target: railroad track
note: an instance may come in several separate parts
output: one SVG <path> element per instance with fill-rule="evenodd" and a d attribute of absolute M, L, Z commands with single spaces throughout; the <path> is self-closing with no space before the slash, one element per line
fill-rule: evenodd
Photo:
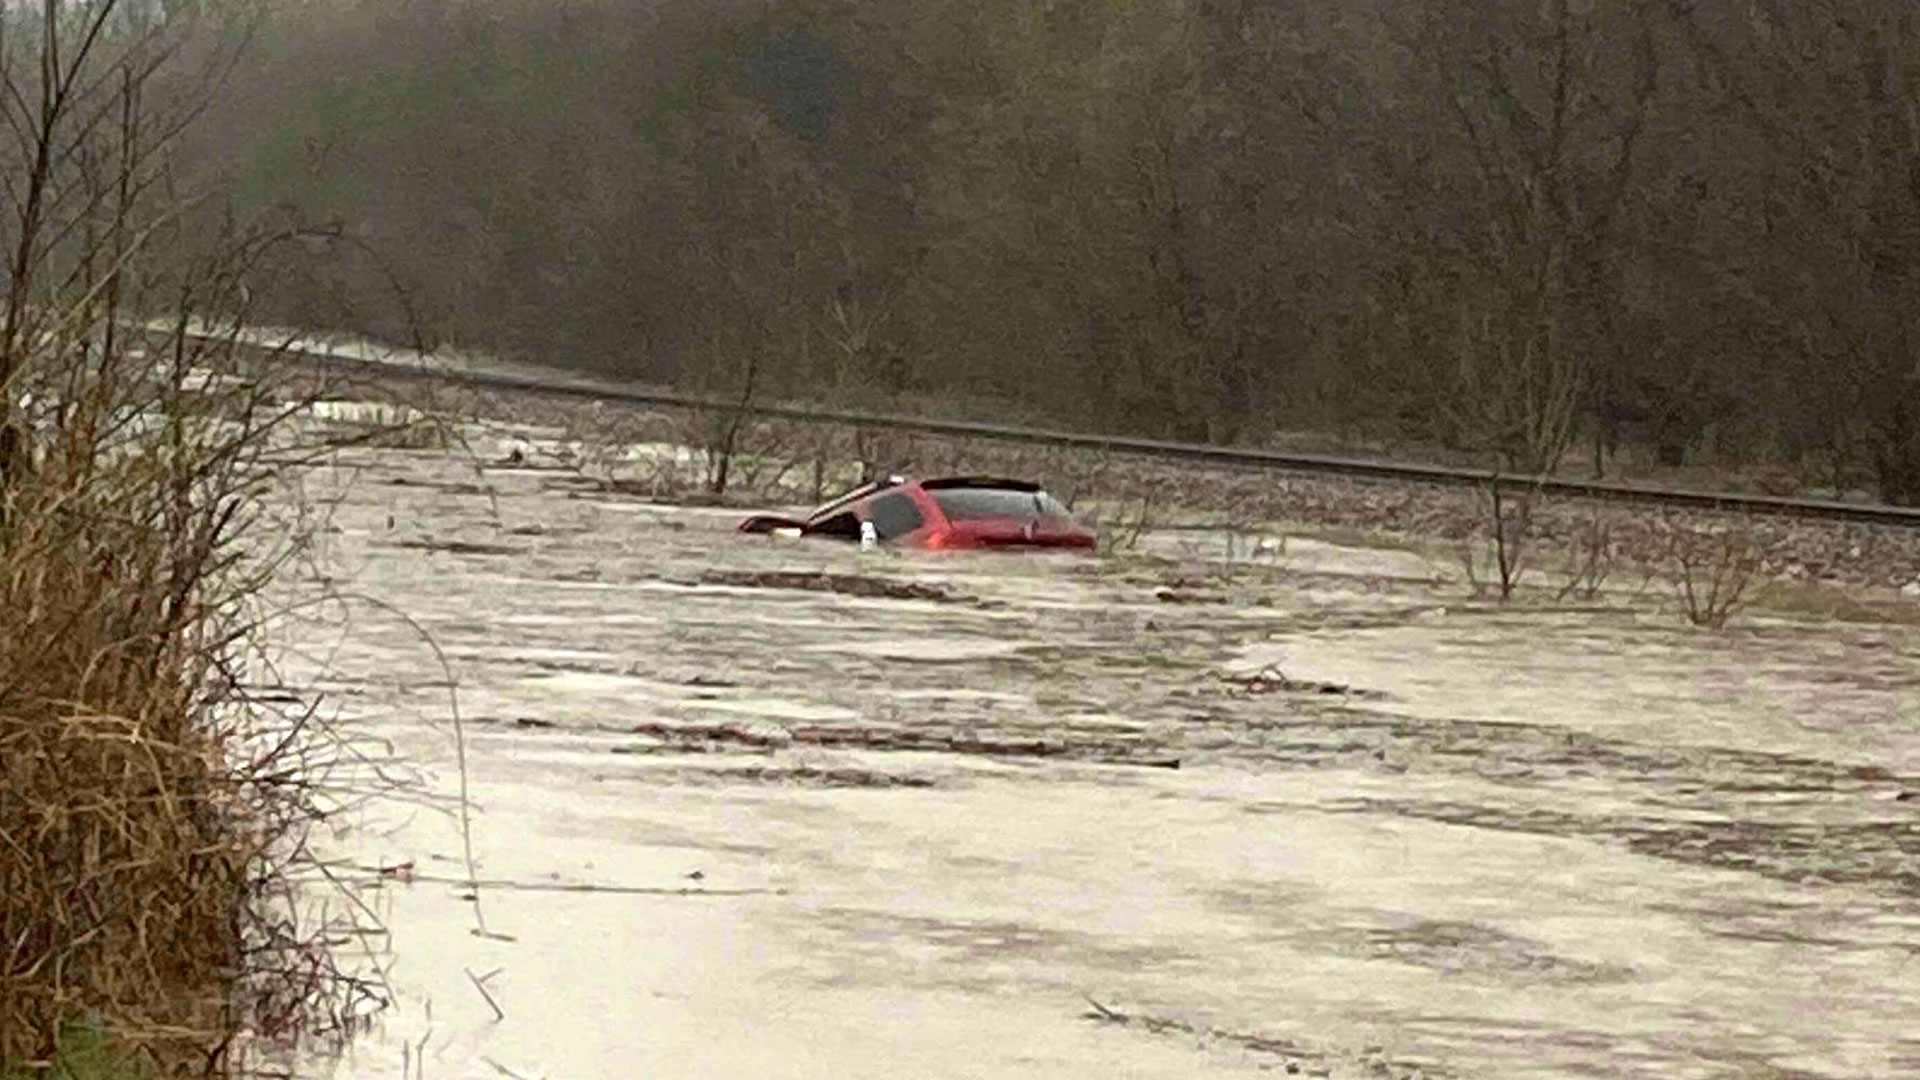
<path fill-rule="evenodd" d="M 1456 486 L 1501 486 L 1572 497 L 1718 511 L 1920 528 L 1920 508 L 1735 493 L 1704 492 L 1667 487 L 1501 474 L 1491 470 L 1408 463 L 1391 463 L 1326 455 L 1301 454 L 1032 428 L 765 404 L 746 406 L 754 416 L 1101 452 L 1159 461 Z M 665 408 L 730 412 L 742 409 L 740 403 L 680 395 L 598 380 L 473 371 L 428 366 L 418 361 L 349 356 L 291 347 L 275 351 L 328 369 L 576 399 Z"/>

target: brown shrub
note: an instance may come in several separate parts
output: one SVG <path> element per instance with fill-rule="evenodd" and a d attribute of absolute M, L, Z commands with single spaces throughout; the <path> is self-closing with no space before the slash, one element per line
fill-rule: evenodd
<path fill-rule="evenodd" d="M 153 6 L 38 0 L 9 8 L 0 42 L 0 99 L 8 133 L 8 185 L 16 208 L 5 235 L 6 287 L 0 298 L 0 1071 L 47 1061 L 63 1028 L 83 1019 L 170 1073 L 223 1071 L 241 1034 L 290 1038 L 343 1029 L 365 988 L 332 967 L 327 925 L 303 925 L 296 878 L 311 865 L 302 830 L 324 812 L 317 783 L 329 743 L 311 711 L 266 712 L 246 690 L 260 595 L 280 563 L 300 551 L 302 523 L 278 520 L 268 491 L 302 452 L 294 425 L 316 393 L 284 393 L 274 352 L 246 345 L 238 333 L 188 333 L 200 318 L 234 326 L 278 253 L 320 236 L 295 224 L 241 226 L 222 203 L 190 189 L 178 142 L 249 37 L 253 3 Z"/>
<path fill-rule="evenodd" d="M 286 1039 L 345 1032 L 370 990 L 333 966 L 325 926 L 301 926 L 294 880 L 309 863 L 303 830 L 324 812 L 318 780 L 330 737 L 308 708 L 275 711 L 250 698 L 246 669 L 257 626 L 254 601 L 275 570 L 300 549 L 300 528 L 277 520 L 264 496 L 287 455 L 300 453 L 285 422 L 299 411 L 265 389 L 258 357 L 236 343 L 169 340 L 201 377 L 169 380 L 149 366 L 136 375 L 80 354 L 37 356 L 30 390 L 13 408 L 14 450 L 0 470 L 0 861 L 0 1062 L 46 1061 L 63 1024 L 88 1015 L 169 1074 L 224 1071 L 236 1035 Z"/>

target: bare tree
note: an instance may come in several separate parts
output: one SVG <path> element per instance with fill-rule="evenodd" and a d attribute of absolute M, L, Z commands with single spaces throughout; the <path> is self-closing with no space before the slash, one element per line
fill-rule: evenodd
<path fill-rule="evenodd" d="M 1555 0 L 1546 4 L 1440 2 L 1400 5 L 1388 24 L 1417 63 L 1396 121 L 1439 132 L 1408 144 L 1415 157 L 1397 170 L 1405 206 L 1382 222 L 1395 228 L 1375 288 L 1372 341 L 1394 372 L 1408 410 L 1424 418 L 1427 434 L 1446 445 L 1495 456 L 1505 470 L 1536 474 L 1556 469 L 1577 436 L 1591 407 L 1595 371 L 1610 351 L 1618 210 L 1628 193 L 1656 75 L 1651 3 L 1604 9 Z"/>
<path fill-rule="evenodd" d="M 1757 323 L 1777 322 L 1777 351 L 1792 361 L 1779 408 L 1827 458 L 1841 487 L 1846 463 L 1857 457 L 1871 462 L 1884 500 L 1920 505 L 1920 353 L 1911 318 L 1911 297 L 1920 280 L 1920 192 L 1910 180 L 1920 169 L 1920 123 L 1910 105 L 1920 87 L 1920 26 L 1906 8 L 1855 0 L 1809 5 L 1763 0 L 1750 5 L 1672 5 L 1697 66 L 1726 86 L 1731 111 L 1756 137 L 1733 189 L 1753 227 L 1743 243 L 1727 249 L 1720 272 L 1735 280 L 1751 280 L 1746 266 L 1764 267 L 1765 276 L 1747 286 Z"/>
<path fill-rule="evenodd" d="M 463 341 L 661 380 L 737 401 L 752 355 L 754 396 L 845 396 L 1167 436 L 1238 440 L 1282 427 L 1443 448 L 1523 475 L 1565 466 L 1575 446 L 1591 445 L 1593 470 L 1711 455 L 1732 464 L 1780 455 L 1814 461 L 1834 487 L 1871 472 L 1887 498 L 1911 498 L 1916 398 L 1904 298 L 1911 290 L 1914 29 L 1908 12 L 1876 0 L 1540 0 L 1367 0 L 1331 5 L 1192 0 L 1169 4 L 931 0 L 907 10 L 875 0 L 717 0 L 629 15 L 613 0 L 480 7 L 397 0 L 372 21 L 332 5 L 300 5 L 273 26 L 260 68 L 248 67 L 249 108 L 222 115 L 230 155 L 253 207 L 280 202 L 374 242 Z M 289 319 L 343 318 L 302 291 L 268 297 Z M 333 276 L 364 288 L 381 273 L 371 259 L 337 264 Z"/>

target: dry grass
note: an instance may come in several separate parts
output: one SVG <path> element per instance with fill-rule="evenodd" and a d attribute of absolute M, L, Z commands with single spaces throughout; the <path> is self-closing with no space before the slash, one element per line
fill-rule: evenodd
<path fill-rule="evenodd" d="M 50 1060 L 72 1018 L 90 1015 L 162 1074 L 224 1072 L 240 1033 L 275 1040 L 344 1034 L 372 990 L 335 968 L 326 925 L 302 925 L 295 880 L 312 865 L 303 831 L 326 812 L 314 770 L 332 752 L 311 708 L 266 707 L 247 693 L 250 653 L 259 625 L 255 601 L 277 567 L 300 552 L 300 528 L 273 518 L 263 497 L 295 446 L 288 423 L 301 409 L 271 392 L 235 347 L 160 334 L 143 352 L 74 341 L 37 356 L 11 421 L 13 451 L 0 474 L 0 606 L 9 623 L 0 640 L 0 1018 L 0 1062 L 29 1066 Z M 182 377 L 186 368 L 223 375 L 214 385 Z"/>
<path fill-rule="evenodd" d="M 229 336 L 188 333 L 202 318 L 233 326 L 280 253 L 316 236 L 296 223 L 241 225 L 224 202 L 187 189 L 180 141 L 246 40 L 252 4 L 154 5 L 41 0 L 9 6 L 0 46 L 0 108 L 8 134 L 7 286 L 0 298 L 0 774 L 0 1072 L 47 1070 L 85 1024 L 159 1076 L 231 1071 L 242 1037 L 279 1041 L 345 1034 L 372 989 L 335 967 L 333 925 L 302 902 L 301 877 L 320 868 L 305 842 L 305 830 L 329 811 L 321 784 L 329 758 L 349 753 L 318 721 L 312 703 L 255 701 L 264 588 L 308 534 L 298 508 L 284 521 L 268 492 L 304 452 L 296 422 L 322 394 L 285 387 L 276 359 Z"/>

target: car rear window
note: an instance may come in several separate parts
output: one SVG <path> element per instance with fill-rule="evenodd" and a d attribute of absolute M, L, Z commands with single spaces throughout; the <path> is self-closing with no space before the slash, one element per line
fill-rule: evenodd
<path fill-rule="evenodd" d="M 876 498 L 870 505 L 869 516 L 874 525 L 876 536 L 882 540 L 889 540 L 912 532 L 924 525 L 924 518 L 912 499 L 904 494 L 894 493 Z"/>
<path fill-rule="evenodd" d="M 953 521 L 987 518 L 1008 518 L 1067 517 L 1066 509 L 1045 493 L 1003 489 L 977 488 L 942 488 L 930 492 L 946 517 Z"/>

